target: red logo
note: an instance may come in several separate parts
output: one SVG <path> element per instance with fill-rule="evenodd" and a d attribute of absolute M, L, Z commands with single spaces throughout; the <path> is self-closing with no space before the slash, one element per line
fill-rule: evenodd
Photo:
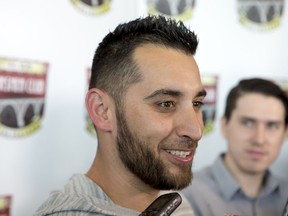
<path fill-rule="evenodd" d="M 48 65 L 47 63 L 15 59 L 0 58 L 0 134 L 8 136 L 17 137 L 28 135 L 37 130 L 40 126 L 40 121 L 43 115 L 45 94 L 46 92 L 46 80 Z"/>

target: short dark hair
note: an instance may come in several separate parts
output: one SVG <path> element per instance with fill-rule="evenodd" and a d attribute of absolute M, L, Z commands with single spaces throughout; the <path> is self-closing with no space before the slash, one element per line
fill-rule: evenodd
<path fill-rule="evenodd" d="M 138 18 L 134 20 L 117 26 L 115 30 L 107 34 L 99 45 L 95 53 L 92 65 L 90 84 L 89 89 L 95 87 L 105 90 L 114 99 L 116 104 L 119 104 L 127 88 L 132 84 L 140 81 L 142 78 L 135 61 L 133 59 L 133 54 L 136 48 L 145 44 L 154 44 L 160 46 L 168 47 L 180 50 L 188 54 L 194 55 L 198 45 L 198 40 L 196 35 L 186 27 L 181 21 L 177 21 L 160 15 L 156 16 L 151 15 L 144 18 Z"/>
<path fill-rule="evenodd" d="M 288 120 L 288 99 L 287 95 L 284 90 L 280 89 L 282 88 L 276 84 L 271 80 L 264 79 L 258 78 L 252 78 L 250 79 L 246 79 L 240 80 L 238 84 L 230 90 L 226 100 L 226 105 L 224 115 L 228 122 L 229 121 L 233 111 L 235 109 L 237 100 L 242 96 L 249 93 L 257 93 L 262 94 L 268 96 L 274 97 L 282 102 L 283 105 L 285 110 L 285 124 L 287 128 Z"/>

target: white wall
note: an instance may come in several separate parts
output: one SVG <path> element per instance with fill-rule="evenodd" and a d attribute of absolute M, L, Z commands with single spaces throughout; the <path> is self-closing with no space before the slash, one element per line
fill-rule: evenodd
<path fill-rule="evenodd" d="M 22 137 L 10 137 L 0 136 L 0 195 L 12 195 L 12 216 L 32 215 L 36 208 L 41 204 L 51 191 L 61 188 L 71 175 L 78 172 L 86 172 L 92 162 L 96 148 L 96 139 L 86 131 L 86 111 L 84 105 L 84 96 L 87 85 L 86 69 L 91 65 L 93 54 L 102 37 L 120 23 L 146 14 L 146 0 L 115 0 L 111 1 L 109 12 L 97 16 L 85 14 L 74 7 L 70 1 L 18 0 L 1 0 L 0 5 L 0 57 L 34 60 L 38 60 L 49 63 L 47 86 L 44 115 L 40 129 L 28 136 Z M 223 112 L 223 103 L 227 92 L 240 78 L 250 76 L 263 76 L 271 78 L 278 77 L 288 79 L 288 42 L 288 24 L 287 13 L 284 13 L 280 27 L 270 31 L 262 32 L 252 31 L 239 24 L 237 18 L 237 1 L 230 1 L 218 0 L 216 1 L 197 1 L 194 9 L 192 18 L 185 23 L 198 34 L 200 41 L 198 52 L 196 56 L 202 74 L 211 74 L 219 77 L 215 125 L 214 131 L 203 137 L 198 149 L 193 169 L 196 170 L 211 163 L 220 152 L 225 149 L 225 142 L 219 132 L 218 121 Z M 276 173 L 288 179 L 287 164 L 288 145 L 286 140 L 280 156 L 273 166 Z"/>

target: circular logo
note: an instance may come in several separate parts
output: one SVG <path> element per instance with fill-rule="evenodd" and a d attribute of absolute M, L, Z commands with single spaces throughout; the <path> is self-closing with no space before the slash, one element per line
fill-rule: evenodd
<path fill-rule="evenodd" d="M 280 24 L 281 18 L 283 11 L 284 5 L 284 1 L 282 0 L 260 0 L 262 1 L 256 0 L 238 0 L 238 5 L 239 21 L 245 26 L 251 29 L 263 31 L 264 30 L 270 30 L 275 28 L 279 26 Z"/>
<path fill-rule="evenodd" d="M 35 61 L 15 59 L 0 58 L 0 134 L 2 134 L 11 137 L 20 137 L 28 135 L 40 128 L 40 123 L 43 116 L 46 90 L 46 80 L 48 68 L 48 63 Z"/>
<path fill-rule="evenodd" d="M 99 15 L 107 12 L 110 8 L 110 4 L 111 0 L 71 0 L 71 1 L 75 7 L 79 9 L 81 11 L 87 14 L 94 15 Z"/>
<path fill-rule="evenodd" d="M 148 0 L 148 13 L 151 14 L 155 15 L 159 14 L 172 17 L 176 19 L 184 21 L 190 19 L 192 16 L 192 12 L 195 4 L 195 0 Z"/>

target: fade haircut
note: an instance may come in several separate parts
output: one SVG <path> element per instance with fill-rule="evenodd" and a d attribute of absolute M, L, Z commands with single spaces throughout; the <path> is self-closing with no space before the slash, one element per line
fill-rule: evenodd
<path fill-rule="evenodd" d="M 128 87 L 132 84 L 139 82 L 142 78 L 137 65 L 133 58 L 133 54 L 136 48 L 148 44 L 152 44 L 180 50 L 189 55 L 194 55 L 198 45 L 198 40 L 196 35 L 191 31 L 180 21 L 176 21 L 171 18 L 168 18 L 160 15 L 158 16 L 148 16 L 144 18 L 139 18 L 129 22 L 118 25 L 115 30 L 107 34 L 99 45 L 96 51 L 93 59 L 89 89 L 96 87 L 105 91 L 114 99 L 116 105 L 121 105 L 121 101 Z"/>
<path fill-rule="evenodd" d="M 252 93 L 256 93 L 261 94 L 266 96 L 270 96 L 280 100 L 284 107 L 285 111 L 285 125 L 287 129 L 288 121 L 288 99 L 287 95 L 284 90 L 283 90 L 276 84 L 272 81 L 266 79 L 256 78 L 252 78 L 250 79 L 245 79 L 240 81 L 236 86 L 232 88 L 227 97 L 226 101 L 226 105 L 224 115 L 228 122 L 229 121 L 232 113 L 236 106 L 236 103 L 238 99 L 242 96 L 246 94 Z"/>

